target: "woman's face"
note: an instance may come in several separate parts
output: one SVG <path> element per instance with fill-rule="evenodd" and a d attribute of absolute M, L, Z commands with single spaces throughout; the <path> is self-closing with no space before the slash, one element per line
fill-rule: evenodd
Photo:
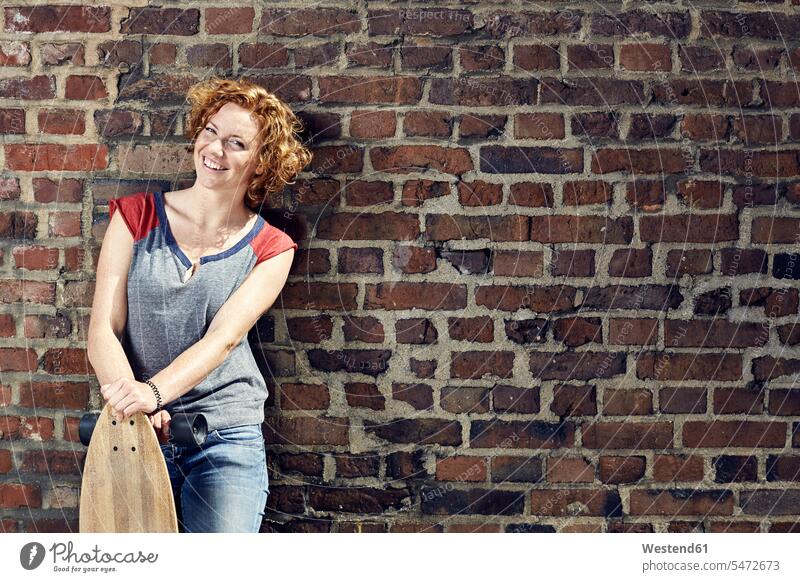
<path fill-rule="evenodd" d="M 257 143 L 258 124 L 249 111 L 234 103 L 226 103 L 212 116 L 196 138 L 194 146 L 194 162 L 198 181 L 205 187 L 215 190 L 237 190 L 241 185 L 248 186 L 258 164 L 258 141 Z"/>

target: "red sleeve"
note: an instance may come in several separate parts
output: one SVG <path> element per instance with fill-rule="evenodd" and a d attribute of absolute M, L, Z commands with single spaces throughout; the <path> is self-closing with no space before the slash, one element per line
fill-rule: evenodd
<path fill-rule="evenodd" d="M 149 215 L 145 208 L 146 204 L 146 194 L 144 192 L 109 200 L 109 220 L 113 217 L 115 211 L 119 211 L 125 223 L 135 240 L 139 240 L 146 232 L 144 221 Z"/>
<path fill-rule="evenodd" d="M 256 265 L 281 253 L 293 249 L 297 250 L 298 246 L 287 234 L 275 227 L 266 223 L 259 236 L 254 239 L 253 244 L 254 250 L 257 256 Z"/>

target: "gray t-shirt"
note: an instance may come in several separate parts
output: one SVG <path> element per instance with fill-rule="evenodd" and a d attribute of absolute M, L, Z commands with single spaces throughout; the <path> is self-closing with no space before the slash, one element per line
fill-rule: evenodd
<path fill-rule="evenodd" d="M 109 217 L 118 209 L 134 238 L 133 255 L 128 275 L 128 314 L 123 346 L 137 381 L 150 378 L 166 367 L 182 353 L 203 337 L 218 310 L 245 279 L 255 265 L 297 245 L 287 234 L 267 223 L 260 215 L 250 232 L 232 247 L 220 253 L 203 256 L 195 273 L 187 278 L 192 266 L 172 235 L 164 207 L 163 193 L 142 193 L 109 200 Z M 223 362 L 191 390 L 165 407 L 171 414 L 200 412 L 206 416 L 210 430 L 248 424 L 260 424 L 264 419 L 264 405 L 268 391 L 245 336 Z"/>

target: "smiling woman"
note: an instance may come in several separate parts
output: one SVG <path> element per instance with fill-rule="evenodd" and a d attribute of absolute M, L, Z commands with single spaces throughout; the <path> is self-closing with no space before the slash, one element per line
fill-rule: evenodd
<path fill-rule="evenodd" d="M 297 245 L 289 236 L 265 221 L 258 212 L 268 194 L 291 182 L 312 157 L 295 135 L 301 124 L 287 106 L 262 87 L 248 82 L 211 79 L 192 88 L 188 95 L 191 108 L 186 130 L 192 142 L 196 179 L 190 188 L 169 192 L 144 192 L 109 201 L 110 222 L 100 252 L 88 340 L 88 356 L 101 385 L 101 393 L 121 419 L 139 411 L 148 413 L 162 443 L 182 532 L 258 531 L 269 491 L 262 428 L 267 388 L 247 341 L 247 333 L 275 301 L 286 281 Z M 172 413 L 203 413 L 208 421 L 209 437 L 202 446 L 183 447 L 166 442 Z"/>
<path fill-rule="evenodd" d="M 237 154 L 244 153 L 238 159 L 249 159 L 249 153 L 255 153 L 253 160 L 253 175 L 246 190 L 245 204 L 252 209 L 258 208 L 266 196 L 283 188 L 285 184 L 292 183 L 295 177 L 311 160 L 311 153 L 298 142 L 295 135 L 301 128 L 300 122 L 291 110 L 275 96 L 259 86 L 249 82 L 212 79 L 196 85 L 190 89 L 186 99 L 193 105 L 187 120 L 185 133 L 188 138 L 195 141 L 195 154 L 210 141 L 216 142 L 216 138 L 224 139 L 232 158 Z M 226 133 L 220 135 L 220 129 L 212 121 L 231 122 Z M 258 127 L 253 128 L 244 117 L 245 113 L 258 122 Z M 221 158 L 215 156 L 211 151 L 212 162 L 221 162 Z M 223 118 L 211 118 L 223 113 Z M 261 146 L 254 152 L 256 143 Z M 230 106 L 238 106 L 238 110 Z"/>

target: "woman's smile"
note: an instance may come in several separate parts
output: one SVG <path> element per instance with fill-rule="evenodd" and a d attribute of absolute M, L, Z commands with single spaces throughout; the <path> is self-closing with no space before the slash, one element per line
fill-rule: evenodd
<path fill-rule="evenodd" d="M 203 162 L 203 166 L 211 171 L 216 172 L 226 171 L 227 169 L 218 163 L 214 161 L 206 156 L 202 156 Z"/>

